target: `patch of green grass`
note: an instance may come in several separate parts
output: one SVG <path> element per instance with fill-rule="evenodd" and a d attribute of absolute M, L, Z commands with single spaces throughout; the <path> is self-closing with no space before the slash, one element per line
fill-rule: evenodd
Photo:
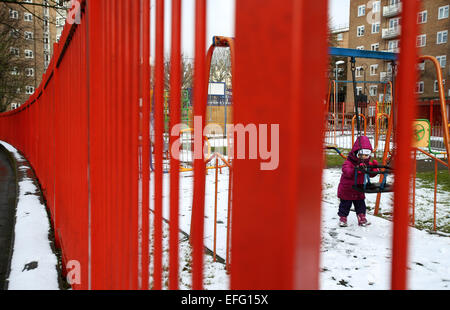
<path fill-rule="evenodd" d="M 329 153 L 327 153 L 326 156 L 326 167 L 329 168 L 341 168 L 343 163 L 346 160 L 336 153 L 335 154 Z M 347 154 L 349 152 L 347 151 L 342 151 L 343 154 Z"/>
<path fill-rule="evenodd" d="M 437 183 L 441 190 L 450 192 L 450 174 L 448 170 L 439 170 L 437 176 Z M 417 173 L 416 178 L 418 181 L 422 182 L 423 186 L 431 188 L 434 188 L 435 176 L 434 170 L 430 172 L 423 172 Z"/>
<path fill-rule="evenodd" d="M 225 146 L 211 146 L 211 153 L 218 152 L 222 154 L 223 155 L 227 156 L 227 147 Z"/>

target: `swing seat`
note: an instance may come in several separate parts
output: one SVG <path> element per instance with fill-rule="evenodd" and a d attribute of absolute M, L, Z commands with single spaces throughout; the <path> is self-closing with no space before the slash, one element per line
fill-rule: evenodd
<path fill-rule="evenodd" d="M 386 183 L 382 189 L 382 183 L 371 183 L 366 185 L 365 189 L 363 184 L 357 185 L 353 185 L 352 188 L 357 191 L 359 192 L 371 194 L 369 193 L 382 193 L 393 192 L 393 185 L 387 184 Z"/>
<path fill-rule="evenodd" d="M 389 171 L 394 170 L 390 167 L 378 165 L 373 165 L 370 167 L 365 169 L 355 168 L 355 182 L 352 188 L 359 192 L 371 194 L 369 193 L 382 193 L 393 192 L 393 185 L 386 182 Z M 372 174 L 381 174 L 385 177 L 381 183 L 374 183 L 370 182 L 370 177 L 368 177 Z M 357 180 L 358 172 L 364 172 L 364 184 L 357 184 Z M 373 168 L 382 168 L 386 171 L 369 171 Z"/>

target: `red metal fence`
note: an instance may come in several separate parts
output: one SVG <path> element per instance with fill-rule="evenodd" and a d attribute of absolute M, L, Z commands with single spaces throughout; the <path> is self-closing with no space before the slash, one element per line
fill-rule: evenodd
<path fill-rule="evenodd" d="M 54 55 L 41 85 L 25 104 L 16 110 L 0 115 L 0 138 L 12 144 L 25 154 L 35 169 L 42 186 L 65 263 L 75 260 L 81 263 L 81 281 L 74 289 L 148 289 L 150 276 L 156 290 L 162 287 L 162 192 L 163 114 L 164 0 L 156 0 L 155 109 L 155 206 L 154 226 L 149 227 L 149 215 L 150 21 L 150 0 L 129 1 L 117 0 L 81 0 L 81 24 L 66 25 L 59 44 L 54 45 Z M 320 229 L 324 125 L 327 58 L 327 1 L 285 0 L 248 0 L 236 2 L 236 58 L 234 84 L 234 122 L 242 124 L 279 124 L 279 143 L 268 147 L 279 147 L 279 166 L 276 170 L 262 171 L 260 165 L 263 159 L 234 159 L 233 164 L 233 211 L 231 289 L 319 289 Z M 398 106 L 403 116 L 398 120 L 397 161 L 402 163 L 396 173 L 394 219 L 392 289 L 406 289 L 406 269 L 408 245 L 408 207 L 411 170 L 411 124 L 414 112 L 408 102 L 415 102 L 415 88 L 416 42 L 418 1 L 404 1 L 402 37 L 398 85 Z M 193 289 L 203 289 L 203 223 L 205 188 L 204 157 L 195 160 L 192 240 L 193 250 Z M 206 93 L 206 0 L 196 0 L 194 115 L 205 117 Z M 172 0 L 172 10 L 171 127 L 179 120 L 181 0 Z M 179 189 L 176 158 L 171 161 L 170 289 L 178 288 L 177 216 Z M 149 253 L 149 234 L 154 245 L 153 257 Z M 195 128 L 194 134 L 200 138 L 204 134 Z M 153 273 L 149 275 L 149 261 L 153 262 Z"/>

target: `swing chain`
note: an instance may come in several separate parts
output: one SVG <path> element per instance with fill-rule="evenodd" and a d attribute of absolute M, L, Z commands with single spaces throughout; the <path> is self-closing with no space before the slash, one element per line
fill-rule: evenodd
<path fill-rule="evenodd" d="M 357 133 L 358 137 L 361 136 L 360 121 L 360 117 L 359 113 L 357 96 L 356 79 L 356 60 L 353 56 L 350 61 L 351 65 L 352 78 L 353 86 L 354 103 L 355 107 L 355 114 L 357 122 Z"/>

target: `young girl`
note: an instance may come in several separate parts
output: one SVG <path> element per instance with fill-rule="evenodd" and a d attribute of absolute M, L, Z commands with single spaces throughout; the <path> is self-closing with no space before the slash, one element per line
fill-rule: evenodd
<path fill-rule="evenodd" d="M 355 142 L 352 149 L 342 167 L 342 173 L 338 189 L 338 197 L 340 200 L 339 210 L 338 214 L 340 218 L 339 226 L 343 227 L 347 227 L 347 220 L 352 204 L 354 205 L 359 225 L 362 226 L 370 225 L 366 218 L 366 213 L 365 194 L 352 188 L 355 182 L 355 168 L 358 166 L 366 167 L 372 165 L 378 165 L 377 161 L 370 162 L 371 155 L 373 150 L 369 139 L 365 136 L 359 136 Z M 358 171 L 357 184 L 364 184 L 364 173 Z M 370 175 L 370 177 L 375 177 L 375 175 Z"/>

